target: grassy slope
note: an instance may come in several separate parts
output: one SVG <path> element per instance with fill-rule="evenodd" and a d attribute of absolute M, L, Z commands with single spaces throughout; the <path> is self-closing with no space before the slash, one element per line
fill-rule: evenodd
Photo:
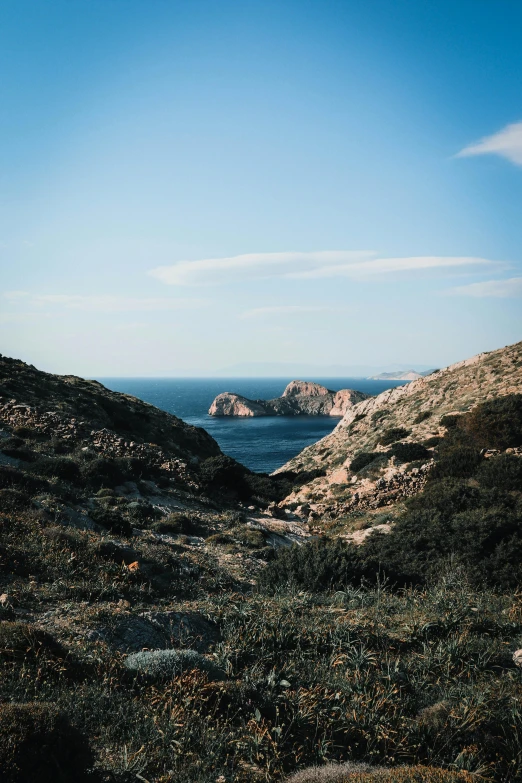
<path fill-rule="evenodd" d="M 397 591 L 381 586 L 366 589 L 347 586 L 338 593 L 313 593 L 283 587 L 272 596 L 252 589 L 251 579 L 266 567 L 264 543 L 219 494 L 205 502 L 199 491 L 161 474 L 153 480 L 134 478 L 135 492 L 127 497 L 104 478 L 105 489 L 94 488 L 88 471 L 74 481 L 38 473 L 42 453 L 61 454 L 84 468 L 82 447 L 65 439 L 23 430 L 10 443 L 15 452 L 34 451 L 36 459 L 2 471 L 5 493 L 0 499 L 0 702 L 52 702 L 65 711 L 94 748 L 98 780 L 194 783 L 273 781 L 310 764 L 351 759 L 388 766 L 408 763 L 471 771 L 491 780 L 513 783 L 522 780 L 522 683 L 511 656 L 522 640 L 522 606 L 519 595 L 472 587 L 462 569 L 452 567 L 422 588 Z M 213 639 L 205 654 L 227 673 L 227 680 L 210 683 L 202 672 L 188 671 L 170 681 L 152 682 L 129 673 L 123 665 L 125 655 L 115 642 L 117 625 L 150 611 L 193 613 L 218 625 L 221 639 Z M 118 513 L 135 528 L 129 536 L 102 528 L 79 530 L 65 527 L 72 507 Z M 161 489 L 163 501 L 187 507 L 181 516 L 164 520 L 169 508 L 158 509 L 157 493 Z M 38 383 L 28 392 L 9 381 L 9 393 L 35 405 Z M 53 398 L 51 379 L 44 407 L 73 405 L 61 392 Z M 115 394 L 121 412 L 137 403 Z M 31 631 L 31 627 L 49 632 L 52 641 Z M 158 532 L 161 525 L 171 524 L 170 534 Z M 89 385 L 83 394 L 93 400 Z"/>

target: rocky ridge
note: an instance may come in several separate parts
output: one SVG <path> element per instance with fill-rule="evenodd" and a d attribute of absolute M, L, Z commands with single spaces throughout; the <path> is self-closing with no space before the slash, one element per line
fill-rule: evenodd
<path fill-rule="evenodd" d="M 370 397 L 362 392 L 349 389 L 345 389 L 335 392 L 317 383 L 295 380 L 288 384 L 281 397 L 268 400 L 252 400 L 230 392 L 224 392 L 216 397 L 209 410 L 209 416 L 235 416 L 239 417 L 272 416 L 316 415 L 327 416 L 342 416 L 354 405 Z"/>
<path fill-rule="evenodd" d="M 313 520 L 321 517 L 336 518 L 356 510 L 389 506 L 422 489 L 432 461 L 434 441 L 446 433 L 444 417 L 467 412 L 480 402 L 495 397 L 522 392 L 522 342 L 488 353 L 482 353 L 399 387 L 385 391 L 376 397 L 364 400 L 350 408 L 332 433 L 306 449 L 276 472 L 313 470 L 323 473 L 290 495 L 280 504 L 295 509 L 304 509 L 303 515 L 311 514 Z M 401 461 L 391 454 L 381 442 L 392 431 L 397 431 L 397 441 L 408 444 L 425 443 L 427 450 L 426 458 L 413 462 Z M 356 472 L 351 469 L 352 459 L 363 452 L 382 456 L 365 469 Z"/>
<path fill-rule="evenodd" d="M 143 448 L 157 453 L 158 459 L 179 458 L 191 463 L 221 454 L 219 446 L 205 430 L 189 425 L 177 417 L 129 395 L 110 391 L 98 382 L 67 375 L 63 376 L 43 372 L 23 362 L 0 355 L 0 420 L 15 426 L 34 427 L 42 432 L 70 440 L 107 441 L 107 435 L 96 437 L 97 432 L 109 432 L 113 448 L 135 451 Z"/>

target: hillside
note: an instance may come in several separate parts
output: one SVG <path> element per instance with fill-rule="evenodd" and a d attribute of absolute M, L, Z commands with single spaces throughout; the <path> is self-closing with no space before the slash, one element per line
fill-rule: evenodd
<path fill-rule="evenodd" d="M 89 444 L 96 438 L 94 433 L 108 430 L 129 443 L 140 444 L 153 444 L 173 456 L 192 462 L 221 454 L 218 444 L 203 430 L 187 424 L 180 419 L 134 397 L 110 391 L 98 382 L 85 380 L 74 376 L 61 376 L 43 372 L 23 362 L 0 355 L 0 420 L 19 426 L 36 427 L 39 431 L 66 436 L 69 442 L 85 441 L 84 445 Z"/>
<path fill-rule="evenodd" d="M 499 396 L 522 392 L 522 342 L 495 351 L 481 354 L 359 403 L 349 410 L 332 433 L 306 449 L 276 472 L 318 471 L 323 474 L 288 497 L 283 503 L 293 508 L 305 504 L 304 514 L 311 509 L 314 517 L 338 518 L 357 510 L 389 506 L 404 497 L 419 491 L 425 479 L 424 466 L 428 466 L 434 455 L 433 448 L 446 431 L 444 417 L 462 414 L 478 403 Z M 413 458 L 406 459 L 389 452 L 394 443 L 418 444 L 417 452 L 412 451 Z M 351 469 L 352 461 L 362 455 L 372 455 L 373 459 L 366 457 L 368 463 L 356 470 Z"/>
<path fill-rule="evenodd" d="M 520 379 L 520 345 L 447 369 L 410 393 L 414 384 L 359 403 L 359 412 L 337 429 L 332 455 L 347 461 L 345 437 L 354 437 L 361 466 L 354 472 L 362 501 L 352 511 L 351 483 L 340 481 L 341 502 L 328 482 L 328 506 L 305 510 L 291 513 L 299 498 L 326 480 L 314 446 L 294 461 L 297 468 L 272 477 L 254 474 L 222 454 L 209 435 L 134 399 L 78 378 L 51 376 L 14 360 L 3 360 L 0 457 L 0 761 L 3 783 L 136 783 L 408 783 L 521 782 L 522 687 L 520 677 L 522 626 L 522 459 L 522 396 L 516 394 Z M 399 463 L 397 455 L 437 429 L 438 441 L 421 460 Z M 393 502 L 394 520 L 385 536 L 366 532 L 384 527 L 375 515 L 380 503 Z M 473 411 L 439 425 L 439 414 L 462 412 L 465 405 Z M 393 473 L 397 495 L 376 477 Z M 395 426 L 391 446 L 375 445 L 391 427 Z M 375 432 L 358 428 L 375 412 Z M 407 424 L 412 432 L 396 441 L 397 427 Z"/>

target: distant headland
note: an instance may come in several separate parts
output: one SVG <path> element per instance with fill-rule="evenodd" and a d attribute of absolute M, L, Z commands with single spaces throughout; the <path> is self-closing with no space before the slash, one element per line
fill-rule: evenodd
<path fill-rule="evenodd" d="M 286 387 L 281 397 L 267 400 L 252 400 L 240 395 L 230 392 L 221 393 L 214 400 L 209 410 L 209 415 L 214 416 L 248 417 L 263 416 L 289 416 L 304 415 L 327 416 L 344 416 L 347 410 L 370 396 L 362 392 L 350 389 L 343 389 L 339 391 L 333 391 L 317 383 L 297 380 L 293 380 Z"/>

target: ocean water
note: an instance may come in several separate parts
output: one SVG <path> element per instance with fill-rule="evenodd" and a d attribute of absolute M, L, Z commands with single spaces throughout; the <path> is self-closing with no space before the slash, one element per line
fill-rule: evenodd
<path fill-rule="evenodd" d="M 226 391 L 240 394 L 251 399 L 268 399 L 280 396 L 292 378 L 227 379 L 223 378 L 96 378 L 111 390 L 133 395 L 194 425 L 206 429 L 218 443 L 223 451 L 256 472 L 272 472 L 297 454 L 304 448 L 330 433 L 339 422 L 339 418 L 313 416 L 242 418 L 212 417 L 207 414 L 213 400 L 218 394 Z M 379 381 L 356 378 L 309 378 L 331 389 L 353 388 L 374 395 L 404 383 L 400 381 Z"/>

